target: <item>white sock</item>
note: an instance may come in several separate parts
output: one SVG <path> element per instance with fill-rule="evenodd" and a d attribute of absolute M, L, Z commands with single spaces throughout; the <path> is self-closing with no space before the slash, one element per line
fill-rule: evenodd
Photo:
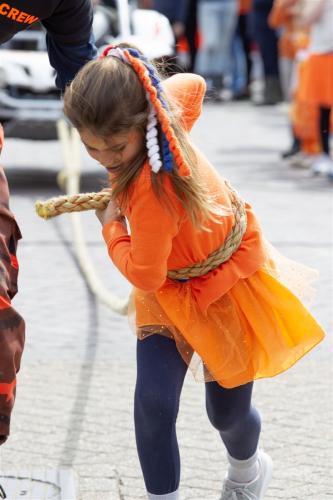
<path fill-rule="evenodd" d="M 245 460 L 239 460 L 232 457 L 228 454 L 229 467 L 228 468 L 228 479 L 240 483 L 246 483 L 250 482 L 256 478 L 259 471 L 258 452 L 257 450 L 253 456 Z"/>
<path fill-rule="evenodd" d="M 179 500 L 179 489 L 177 489 L 177 490 L 171 493 L 159 495 L 152 494 L 148 492 L 147 491 L 147 496 L 148 500 Z"/>

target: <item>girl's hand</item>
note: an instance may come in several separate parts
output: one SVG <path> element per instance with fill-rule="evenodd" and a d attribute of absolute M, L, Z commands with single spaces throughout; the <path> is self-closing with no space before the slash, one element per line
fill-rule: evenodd
<path fill-rule="evenodd" d="M 119 221 L 121 222 L 125 219 L 122 215 L 118 205 L 112 200 L 110 200 L 110 201 L 106 208 L 104 209 L 97 209 L 95 212 L 97 217 L 103 226 L 108 223 L 114 221 Z M 111 191 L 108 189 L 103 189 L 106 191 Z"/>

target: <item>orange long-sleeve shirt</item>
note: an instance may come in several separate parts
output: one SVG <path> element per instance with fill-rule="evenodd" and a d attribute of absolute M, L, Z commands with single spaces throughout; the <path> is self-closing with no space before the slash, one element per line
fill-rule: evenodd
<path fill-rule="evenodd" d="M 175 209 L 171 213 L 164 204 L 157 199 L 151 184 L 151 170 L 149 164 L 145 163 L 140 174 L 135 181 L 129 197 L 128 207 L 125 214 L 131 230 L 129 235 L 123 224 L 117 221 L 107 223 L 102 231 L 111 259 L 126 278 L 137 288 L 148 291 L 157 291 L 167 282 L 167 270 L 180 268 L 206 260 L 207 256 L 221 246 L 231 231 L 234 222 L 229 191 L 224 181 L 201 152 L 194 148 L 197 158 L 199 174 L 206 183 L 210 193 L 216 196 L 225 214 L 221 216 L 221 223 L 206 221 L 210 232 L 199 230 L 193 226 L 173 191 L 169 178 L 165 179 L 171 201 Z M 244 278 L 252 274 L 262 266 L 266 258 L 260 228 L 252 211 L 250 205 L 246 204 L 247 216 L 247 229 L 240 246 L 228 261 L 202 277 L 191 279 L 190 283 L 193 295 L 202 310 L 206 310 L 208 306 L 229 290 L 240 278 Z M 200 76 L 189 74 L 177 74 L 163 82 L 165 92 L 179 104 L 184 128 L 188 133 L 200 115 L 205 88 L 205 82 Z"/>

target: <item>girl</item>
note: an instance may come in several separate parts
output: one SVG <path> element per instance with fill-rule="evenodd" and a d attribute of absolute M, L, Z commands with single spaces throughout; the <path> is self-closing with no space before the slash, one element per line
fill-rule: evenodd
<path fill-rule="evenodd" d="M 291 366 L 323 338 L 323 331 L 294 294 L 285 286 L 286 282 L 301 290 L 305 285 L 295 264 L 278 257 L 264 239 L 252 209 L 214 169 L 205 157 L 190 141 L 188 134 L 200 114 L 205 90 L 204 80 L 198 75 L 179 74 L 161 82 L 154 67 L 136 49 L 110 46 L 105 50 L 100 60 L 89 63 L 81 70 L 66 91 L 64 98 L 65 113 L 77 129 L 90 155 L 101 163 L 109 173 L 113 199 L 105 210 L 97 212 L 111 259 L 134 287 L 132 299 L 137 335 L 137 379 L 135 395 L 135 427 L 138 452 L 149 499 L 179 499 L 180 462 L 175 427 L 181 390 L 188 366 L 206 381 L 206 403 L 209 419 L 219 432 L 228 452 L 229 470 L 224 482 L 221 499 L 263 499 L 272 471 L 271 458 L 258 448 L 260 416 L 251 403 L 253 380 L 278 374 Z M 126 219 L 130 227 L 130 235 L 127 230 Z"/>

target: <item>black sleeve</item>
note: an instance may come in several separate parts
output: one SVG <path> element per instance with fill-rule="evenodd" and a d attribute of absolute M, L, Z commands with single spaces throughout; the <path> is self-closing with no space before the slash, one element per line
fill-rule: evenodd
<path fill-rule="evenodd" d="M 58 42 L 47 33 L 47 45 L 49 58 L 51 66 L 55 69 L 57 74 L 56 79 L 56 84 L 59 89 L 64 90 L 67 84 L 72 80 L 73 80 L 76 74 L 81 68 L 85 64 L 97 56 L 97 50 L 94 44 L 94 39 L 92 33 L 90 38 L 86 43 L 79 45 L 68 45 L 57 43 Z"/>
<path fill-rule="evenodd" d="M 48 18 L 41 21 L 48 33 L 58 44 L 65 45 L 82 45 L 88 42 L 91 34 L 93 15 L 92 0 L 62 0 L 51 16 Z"/>

